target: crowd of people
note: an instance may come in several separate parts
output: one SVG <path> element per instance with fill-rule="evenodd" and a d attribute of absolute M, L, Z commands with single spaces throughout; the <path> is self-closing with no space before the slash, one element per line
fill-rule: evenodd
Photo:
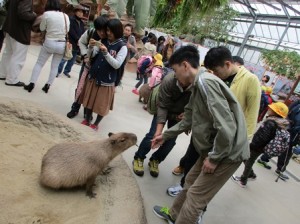
<path fill-rule="evenodd" d="M 120 20 L 103 15 L 94 19 L 94 27 L 86 30 L 81 19 L 84 9 L 79 6 L 74 8 L 74 16 L 70 17 L 61 11 L 59 0 L 48 0 L 40 25 L 40 30 L 46 32 L 45 39 L 27 86 L 18 78 L 25 62 L 30 39 L 31 26 L 37 16 L 32 10 L 32 0 L 21 1 L 11 0 L 8 5 L 7 16 L 3 26 L 5 33 L 5 47 L 0 64 L 0 78 L 9 86 L 23 87 L 28 93 L 33 90 L 43 67 L 51 55 L 52 57 L 49 79 L 42 89 L 46 94 L 54 81 L 61 73 L 70 78 L 71 69 L 78 54 L 83 58 L 74 100 L 67 117 L 74 118 L 78 113 L 82 104 L 84 108 L 84 120 L 80 123 L 98 131 L 101 120 L 113 109 L 115 89 L 120 83 L 124 73 L 125 64 L 132 58 L 137 58 L 137 83 L 132 92 L 139 96 L 139 87 L 143 82 L 149 90 L 149 97 L 146 109 L 153 115 L 149 131 L 142 140 L 133 158 L 133 172 L 139 176 L 144 176 L 144 161 L 151 148 L 158 148 L 151 156 L 148 163 L 151 177 L 159 177 L 159 166 L 166 158 L 175 145 L 177 136 L 182 133 L 190 134 L 191 138 L 185 154 L 172 172 L 176 175 L 183 175 L 181 183 L 166 189 L 170 196 L 176 197 L 171 208 L 160 206 L 153 206 L 154 213 L 171 223 L 181 224 L 186 223 L 200 223 L 209 202 L 230 178 L 242 187 L 246 187 L 248 180 L 257 178 L 252 166 L 259 156 L 258 163 L 269 170 L 269 159 L 278 155 L 278 160 L 276 172 L 282 180 L 288 179 L 284 172 L 293 153 L 293 148 L 299 144 L 300 116 L 300 100 L 288 106 L 281 102 L 273 102 L 271 97 L 272 89 L 265 86 L 269 77 L 264 76 L 261 84 L 257 77 L 245 68 L 243 59 L 232 55 L 229 49 L 223 46 L 211 48 L 205 56 L 204 62 L 201 66 L 198 49 L 194 46 L 184 46 L 179 38 L 169 36 L 157 38 L 152 32 L 144 36 L 142 49 L 138 51 L 137 42 L 133 34 L 133 27 L 130 23 L 123 26 Z M 73 51 L 71 60 L 65 61 L 63 57 L 66 45 L 66 35 L 68 35 Z M 242 176 L 233 175 L 242 163 L 246 164 Z M 14 14 L 17 7 L 19 16 Z M 94 121 L 92 114 L 97 114 Z"/>

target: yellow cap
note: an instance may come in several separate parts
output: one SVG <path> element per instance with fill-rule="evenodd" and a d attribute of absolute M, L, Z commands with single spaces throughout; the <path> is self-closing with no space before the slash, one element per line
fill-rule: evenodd
<path fill-rule="evenodd" d="M 265 92 L 267 88 L 266 86 L 261 86 L 261 90 Z"/>
<path fill-rule="evenodd" d="M 284 103 L 280 102 L 275 102 L 277 103 L 273 103 L 267 106 L 275 112 L 275 113 L 284 118 L 286 118 L 288 114 L 289 111 L 287 106 Z"/>
<path fill-rule="evenodd" d="M 272 87 L 266 87 L 265 93 L 270 95 L 271 94 L 273 90 Z"/>
<path fill-rule="evenodd" d="M 163 66 L 162 57 L 162 55 L 158 53 L 154 56 L 154 58 L 156 61 L 154 65 L 155 66 Z"/>

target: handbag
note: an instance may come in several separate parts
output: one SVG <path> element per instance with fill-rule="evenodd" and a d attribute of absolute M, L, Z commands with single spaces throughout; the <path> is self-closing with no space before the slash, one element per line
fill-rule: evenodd
<path fill-rule="evenodd" d="M 66 39 L 66 43 L 65 48 L 63 59 L 65 60 L 69 60 L 73 58 L 72 49 L 72 45 L 69 41 L 68 33 L 67 28 L 66 18 L 64 13 L 63 13 L 65 24 Z"/>

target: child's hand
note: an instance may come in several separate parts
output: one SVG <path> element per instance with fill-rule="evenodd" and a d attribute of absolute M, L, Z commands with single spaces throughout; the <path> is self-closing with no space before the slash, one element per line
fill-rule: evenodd
<path fill-rule="evenodd" d="M 95 46 L 97 41 L 95 39 L 91 38 L 89 42 L 89 46 L 93 47 L 94 46 Z"/>
<path fill-rule="evenodd" d="M 108 51 L 106 47 L 106 46 L 101 43 L 99 47 L 99 48 L 103 53 L 107 53 Z"/>

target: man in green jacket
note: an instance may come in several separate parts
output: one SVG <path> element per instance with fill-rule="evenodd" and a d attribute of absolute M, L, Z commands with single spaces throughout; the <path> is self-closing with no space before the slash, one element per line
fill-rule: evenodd
<path fill-rule="evenodd" d="M 246 125 L 242 109 L 233 93 L 223 81 L 217 77 L 209 73 L 204 69 L 200 69 L 199 64 L 199 54 L 197 49 L 192 46 L 186 46 L 177 50 L 170 59 L 170 64 L 174 70 L 178 80 L 187 79 L 194 83 L 194 89 L 189 102 L 185 109 L 184 118 L 177 124 L 152 140 L 152 149 L 160 145 L 165 141 L 178 135 L 185 131 L 192 130 L 192 139 L 195 147 L 200 156 L 196 163 L 187 175 L 184 187 L 180 194 L 176 197 L 171 209 L 165 207 L 155 206 L 154 209 L 155 214 L 171 223 L 181 224 L 190 223 L 200 223 L 202 218 L 203 210 L 214 196 L 222 187 L 240 165 L 242 161 L 248 159 L 249 155 L 249 150 Z"/>

